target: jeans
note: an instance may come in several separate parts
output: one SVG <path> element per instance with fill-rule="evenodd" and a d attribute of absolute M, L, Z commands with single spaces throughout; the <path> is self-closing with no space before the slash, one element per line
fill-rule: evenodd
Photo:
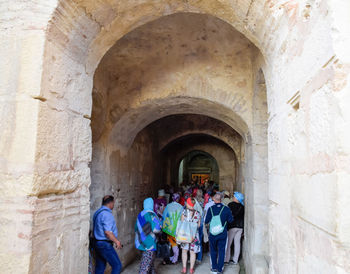
<path fill-rule="evenodd" d="M 227 238 L 227 233 L 226 231 L 216 236 L 210 235 L 209 234 L 210 254 L 211 258 L 212 268 L 213 269 L 217 270 L 218 272 L 222 272 L 223 270 L 225 255 L 225 250 Z"/>
<path fill-rule="evenodd" d="M 199 236 L 200 246 L 200 250 L 198 254 L 197 255 L 197 260 L 201 262 L 202 261 L 203 253 L 203 245 L 202 247 L 203 243 L 203 224 L 202 224 L 199 229 Z"/>
<path fill-rule="evenodd" d="M 96 266 L 95 273 L 98 274 L 103 274 L 105 270 L 107 261 L 111 266 L 112 268 L 112 274 L 120 274 L 122 267 L 121 261 L 120 260 L 112 244 L 108 242 L 104 241 L 97 241 L 95 246 L 96 254 Z"/>

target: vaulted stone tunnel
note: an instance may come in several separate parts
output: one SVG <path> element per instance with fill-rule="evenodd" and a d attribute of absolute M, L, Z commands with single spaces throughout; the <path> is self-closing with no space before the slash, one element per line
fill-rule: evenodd
<path fill-rule="evenodd" d="M 244 259 L 247 273 L 350 273 L 349 249 L 350 245 L 349 189 L 348 183 L 350 176 L 349 115 L 349 5 L 348 1 L 322 0 L 318 1 L 212 0 L 141 0 L 133 1 L 101 0 L 19 1 L 4 1 L 0 19 L 2 73 L 0 79 L 1 96 L 0 115 L 1 136 L 0 143 L 0 273 L 86 273 L 88 262 L 88 235 L 91 214 L 99 205 L 102 194 L 113 193 L 117 198 L 116 218 L 125 247 L 120 255 L 125 265 L 134 259 L 132 228 L 142 199 L 166 184 L 177 184 L 180 160 L 195 153 L 212 157 L 217 163 L 219 181 L 224 188 L 240 189 L 246 196 Z"/>
<path fill-rule="evenodd" d="M 94 77 L 92 119 L 91 123 L 93 143 L 90 192 L 92 213 L 100 206 L 100 201 L 105 193 L 113 193 L 118 199 L 116 218 L 124 224 L 120 230 L 125 246 L 120 255 L 126 265 L 135 258 L 133 242 L 134 236 L 132 228 L 138 213 L 141 209 L 143 199 L 149 196 L 155 196 L 157 189 L 170 185 L 176 185 L 180 161 L 191 151 L 199 150 L 213 157 L 218 166 L 214 176 L 222 189 L 244 191 L 244 181 L 254 174 L 248 171 L 254 160 L 252 156 L 256 152 L 252 145 L 258 138 L 259 146 L 266 146 L 266 90 L 257 88 L 255 82 L 260 81 L 254 74 L 258 69 L 254 61 L 259 52 L 253 44 L 228 24 L 212 16 L 186 13 L 180 13 L 161 18 L 137 28 L 123 37 L 108 51 L 99 64 Z M 259 214 L 265 216 L 262 224 L 256 224 L 252 219 L 251 234 L 259 232 L 259 237 L 254 244 L 253 235 L 251 245 L 260 245 L 261 257 L 267 250 L 267 213 L 266 187 L 267 149 L 257 152 L 261 160 L 259 169 L 262 185 L 260 194 L 262 200 Z M 254 123 L 254 133 L 249 130 Z M 249 225 L 249 218 L 255 218 L 248 214 L 247 219 Z M 252 108 L 260 109 L 253 113 Z"/>

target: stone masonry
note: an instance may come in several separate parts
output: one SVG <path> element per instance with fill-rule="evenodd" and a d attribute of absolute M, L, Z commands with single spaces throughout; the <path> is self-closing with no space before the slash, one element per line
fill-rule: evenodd
<path fill-rule="evenodd" d="M 171 175 L 171 162 L 196 149 L 202 150 L 231 165 L 221 168 L 227 176 L 233 176 L 231 187 L 241 189 L 246 197 L 244 260 L 246 272 L 250 274 L 261 273 L 350 273 L 350 140 L 350 27 L 350 2 L 345 0 L 132 0 L 39 0 L 35 1 L 13 0 L 0 3 L 0 130 L 0 273 L 87 273 L 90 218 L 104 194 L 113 193 L 117 198 L 117 206 L 114 212 L 125 246 L 120 256 L 126 265 L 135 259 L 132 229 L 143 198 L 153 194 L 167 182 L 164 172 Z M 174 158 L 165 151 L 172 151 Z"/>

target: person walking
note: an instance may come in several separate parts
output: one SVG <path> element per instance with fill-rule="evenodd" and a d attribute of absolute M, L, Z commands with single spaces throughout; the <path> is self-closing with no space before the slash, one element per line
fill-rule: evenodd
<path fill-rule="evenodd" d="M 209 192 L 211 193 L 206 193 L 207 200 L 204 207 L 204 220 L 206 219 L 207 213 L 210 207 L 216 204 L 215 203 L 213 200 L 214 194 L 215 196 L 214 192 Z M 209 249 L 208 245 L 209 239 L 207 228 L 206 226 L 203 226 L 203 242 L 202 246 L 207 250 Z"/>
<path fill-rule="evenodd" d="M 121 272 L 122 266 L 121 262 L 113 246 L 114 243 L 117 249 L 121 249 L 123 244 L 117 239 L 118 233 L 116 222 L 112 213 L 115 204 L 114 197 L 110 195 L 108 195 L 102 198 L 102 205 L 95 213 L 93 217 L 93 234 L 95 240 L 96 260 L 96 265 L 95 274 L 103 274 L 105 270 L 107 261 L 111 265 L 112 269 L 112 274 L 118 274 Z"/>
<path fill-rule="evenodd" d="M 243 231 L 244 225 L 244 195 L 239 192 L 234 192 L 233 201 L 227 205 L 230 209 L 234 218 L 233 223 L 228 225 L 228 241 L 225 259 L 225 264 L 231 262 L 234 264 L 238 264 L 239 254 L 240 256 L 241 239 Z M 231 256 L 231 247 L 233 241 L 234 243 L 234 253 L 233 258 L 234 259 L 230 260 Z"/>
<path fill-rule="evenodd" d="M 196 264 L 201 264 L 203 256 L 203 236 L 204 218 L 204 211 L 202 206 L 203 204 L 202 190 L 199 189 L 197 193 L 197 195 L 195 199 L 194 197 L 195 203 L 194 209 L 200 213 L 201 218 L 199 230 L 198 229 L 199 235 L 199 243 L 200 249 L 197 255 L 196 262 Z"/>
<path fill-rule="evenodd" d="M 193 222 L 197 224 L 197 231 L 196 231 L 194 240 L 190 243 L 183 243 L 181 244 L 182 252 L 182 262 L 183 268 L 181 272 L 182 273 L 187 273 L 187 266 L 188 250 L 190 253 L 190 274 L 194 274 L 194 267 L 196 258 L 196 254 L 201 251 L 200 250 L 199 229 L 201 222 L 201 214 L 197 211 L 194 209 L 195 205 L 195 201 L 194 198 L 189 197 L 186 201 L 186 208 L 182 213 L 181 217 L 181 221 L 186 221 Z"/>
<path fill-rule="evenodd" d="M 135 225 L 135 244 L 136 248 L 142 251 L 139 274 L 155 274 L 154 266 L 154 262 L 156 255 L 157 245 L 156 234 L 161 232 L 161 222 L 156 213 L 153 211 L 154 207 L 154 202 L 152 198 L 148 198 L 144 200 L 143 207 L 145 208 L 138 214 L 137 221 Z"/>
<path fill-rule="evenodd" d="M 176 241 L 176 231 L 177 225 L 182 213 L 183 207 L 178 203 L 180 199 L 180 195 L 177 193 L 173 193 L 172 198 L 173 202 L 167 205 L 163 213 L 163 224 L 162 229 L 167 235 L 168 242 L 169 242 L 173 251 L 173 256 L 169 258 L 170 260 L 173 264 L 177 263 L 179 255 L 179 249 L 178 245 Z"/>
<path fill-rule="evenodd" d="M 213 200 L 215 204 L 209 208 L 205 220 L 205 224 L 209 224 L 209 237 L 210 253 L 212 269 L 211 271 L 214 273 L 222 273 L 224 264 L 225 254 L 225 249 L 227 238 L 227 224 L 233 222 L 233 217 L 231 212 L 229 208 L 221 203 L 222 198 L 221 194 L 218 193 L 214 195 Z"/>

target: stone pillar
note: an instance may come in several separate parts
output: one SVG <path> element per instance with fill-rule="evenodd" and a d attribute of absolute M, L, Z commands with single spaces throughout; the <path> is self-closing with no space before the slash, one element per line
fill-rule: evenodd
<path fill-rule="evenodd" d="M 247 167 L 246 174 L 245 191 L 246 202 L 245 206 L 246 210 L 246 221 L 245 225 L 246 233 L 245 242 L 246 248 L 244 257 L 246 268 L 248 273 L 268 273 L 269 253 L 268 228 L 268 172 L 268 157 L 267 134 L 267 126 L 268 120 L 266 94 L 265 79 L 262 71 L 256 63 L 257 67 L 255 73 L 252 116 L 253 116 L 253 124 L 247 145 L 247 156 L 246 163 Z"/>
<path fill-rule="evenodd" d="M 70 62 L 61 48 L 53 47 L 47 40 L 47 25 L 56 6 L 56 1 L 40 1 L 34 2 L 12 1 L 4 4 L 1 23 L 1 59 L 4 63 L 0 79 L 1 102 L 0 106 L 1 134 L 0 150 L 1 156 L 0 175 L 1 179 L 0 194 L 1 233 L 0 240 L 0 273 L 78 273 L 87 272 L 88 254 L 89 197 L 88 187 L 90 183 L 90 171 L 88 164 L 91 158 L 91 133 L 89 116 L 91 107 L 91 94 L 85 91 L 91 91 L 91 77 L 85 74 L 84 66 L 78 64 L 77 60 Z M 82 82 L 76 86 L 70 86 L 72 78 Z M 72 77 L 61 78 L 66 73 Z"/>
<path fill-rule="evenodd" d="M 0 139 L 0 266 L 0 273 L 29 273 L 32 254 L 32 226 L 37 198 L 34 188 L 34 183 L 36 176 L 36 156 L 38 115 L 41 102 L 40 93 L 45 34 L 44 30 L 52 7 L 48 4 L 44 6 L 32 3 L 32 9 L 22 1 L 2 2 L 2 11 L 0 23 L 0 58 L 1 62 L 0 85 L 0 126 L 1 130 Z"/>
<path fill-rule="evenodd" d="M 347 213 L 349 209 L 349 124 L 350 120 L 349 105 L 349 63 L 349 31 L 346 27 L 349 23 L 349 3 L 345 1 L 323 1 L 318 5 L 312 4 L 304 6 L 300 3 L 298 11 L 303 12 L 288 13 L 290 27 L 288 37 L 296 37 L 305 34 L 309 38 L 290 41 L 280 38 L 279 42 L 284 45 L 283 55 L 289 57 L 275 63 L 274 68 L 269 68 L 268 86 L 269 96 L 269 190 L 270 210 L 269 235 L 271 251 L 270 273 L 348 273 L 350 269 L 349 261 L 345 254 L 349 254 L 349 218 Z M 297 11 L 297 7 L 288 6 L 292 10 Z M 276 61 L 279 54 L 276 50 Z"/>

